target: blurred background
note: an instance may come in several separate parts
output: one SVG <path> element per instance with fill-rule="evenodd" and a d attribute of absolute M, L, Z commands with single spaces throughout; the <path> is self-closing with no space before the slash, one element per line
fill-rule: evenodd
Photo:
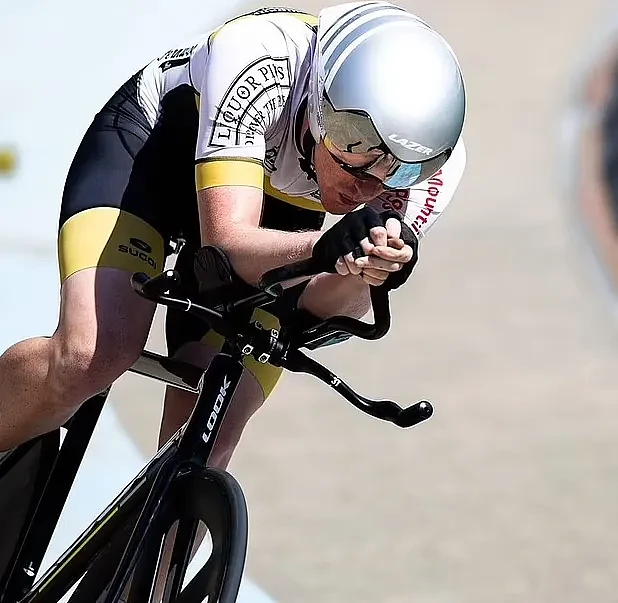
<path fill-rule="evenodd" d="M 517 3 L 402 0 L 401 4 L 426 19 L 449 40 L 461 60 L 470 98 L 466 129 L 468 167 L 455 198 L 422 247 L 422 257 L 408 286 L 392 295 L 394 328 L 382 341 L 354 343 L 320 351 L 315 355 L 366 396 L 393 398 L 406 405 L 422 397 L 431 399 L 437 411 L 428 423 L 406 431 L 366 418 L 312 378 L 288 374 L 248 427 L 230 468 L 244 487 L 250 510 L 251 529 L 248 574 L 270 598 L 286 603 L 380 601 L 387 603 L 547 603 L 615 603 L 618 584 L 618 444 L 616 290 L 618 283 L 618 248 L 612 202 L 609 110 L 614 82 L 616 6 L 598 1 L 565 3 L 554 0 L 523 0 Z M 258 2 L 218 4 L 184 0 L 173 3 L 115 0 L 101 7 L 64 0 L 54 3 L 4 4 L 0 21 L 0 47 L 5 58 L 0 95 L 0 147 L 4 148 L 0 182 L 0 349 L 23 337 L 52 332 L 56 322 L 57 286 L 54 239 L 62 185 L 74 151 L 95 110 L 124 79 L 162 49 L 233 14 L 258 6 Z M 136 463 L 155 451 L 162 390 L 141 378 L 127 374 L 114 388 L 101 443 L 122 437 Z M 164 352 L 159 313 L 147 347 Z M 291 0 L 286 5 L 314 12 L 326 2 Z M 85 494 L 75 505 L 93 503 Z M 102 462 L 94 452 L 88 462 Z"/>
<path fill-rule="evenodd" d="M 570 204 L 571 216 L 574 231 L 587 251 L 588 266 L 614 317 L 618 318 L 618 183 L 618 5 L 612 2 L 602 14 L 602 20 L 589 32 L 588 41 L 579 57 L 573 75 L 571 87 L 567 95 L 560 126 L 562 161 L 569 168 L 562 171 L 563 193 Z"/>

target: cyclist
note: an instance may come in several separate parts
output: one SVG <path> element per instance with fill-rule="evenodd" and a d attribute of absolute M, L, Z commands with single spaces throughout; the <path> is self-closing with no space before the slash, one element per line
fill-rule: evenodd
<path fill-rule="evenodd" d="M 446 207 L 462 177 L 465 161 L 462 133 L 466 103 L 464 83 L 458 62 L 448 43 L 424 21 L 395 5 L 374 1 L 330 6 L 315 16 L 282 8 L 265 8 L 231 20 L 187 44 L 163 53 L 125 82 L 95 116 L 78 148 L 67 175 L 60 213 L 58 242 L 61 300 L 58 326 L 51 338 L 34 338 L 15 344 L 0 357 L 0 451 L 61 426 L 87 398 L 105 389 L 134 363 L 146 343 L 155 307 L 132 291 L 128 277 L 136 270 L 156 275 L 174 249 L 170 242 L 180 235 L 187 241 L 175 263 L 188 290 L 201 287 L 194 274 L 194 256 L 203 244 L 224 249 L 239 280 L 254 286 L 265 271 L 290 262 L 314 256 L 324 273 L 286 291 L 285 299 L 271 315 L 257 309 L 255 317 L 268 328 L 296 320 L 313 320 L 340 313 L 360 318 L 369 310 L 369 286 L 400 287 L 416 264 L 418 243 Z M 281 371 L 247 358 L 245 373 L 218 438 L 213 464 L 225 467 L 247 421 L 273 389 Z M 205 365 L 223 342 L 185 314 L 168 311 L 166 325 L 168 353 Z M 160 438 L 164 442 L 186 419 L 195 401 L 194 395 L 172 389 L 167 392 Z M 330 228 L 322 231 L 326 213 L 343 216 Z M 351 251 L 360 246 L 364 254 L 356 260 Z"/>

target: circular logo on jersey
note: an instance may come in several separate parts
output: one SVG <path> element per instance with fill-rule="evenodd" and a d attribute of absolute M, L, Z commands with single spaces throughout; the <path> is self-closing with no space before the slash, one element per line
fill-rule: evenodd
<path fill-rule="evenodd" d="M 266 128 L 272 121 L 272 116 L 285 107 L 291 84 L 291 69 L 289 59 L 285 57 L 276 58 L 265 56 L 251 63 L 233 80 L 218 108 L 210 138 L 210 146 L 225 147 L 232 145 L 246 146 L 255 144 L 256 134 L 264 134 Z"/>

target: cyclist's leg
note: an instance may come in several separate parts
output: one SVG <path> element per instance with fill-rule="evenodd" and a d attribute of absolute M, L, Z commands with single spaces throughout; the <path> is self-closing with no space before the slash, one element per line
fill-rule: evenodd
<path fill-rule="evenodd" d="M 154 310 L 153 304 L 142 299 L 130 289 L 129 276 L 131 272 L 141 270 L 154 274 L 162 266 L 164 250 L 163 240 L 149 218 L 153 211 L 143 185 L 149 166 L 150 129 L 137 104 L 137 79 L 132 77 L 112 98 L 96 117 L 83 138 L 68 173 L 62 203 L 58 244 L 61 282 L 61 307 L 57 330 L 51 338 L 35 338 L 14 345 L 0 357 L 0 450 L 10 449 L 36 435 L 57 428 L 90 396 L 106 388 L 133 363 L 144 345 Z M 133 116 L 124 120 L 119 116 L 132 112 Z"/>
<path fill-rule="evenodd" d="M 245 369 L 217 436 L 209 464 L 222 469 L 226 468 L 239 441 L 243 430 L 252 415 L 259 409 L 275 387 L 281 375 L 281 369 L 260 363 L 251 358 L 244 358 Z M 168 386 L 166 391 L 164 409 L 158 445 L 163 445 L 187 420 L 196 402 L 196 394 Z M 201 340 L 184 343 L 176 347 L 168 343 L 168 348 L 173 356 L 200 366 L 206 368 L 214 356 L 222 347 L 224 340 L 210 330 Z M 265 312 L 258 312 L 256 318 L 266 326 L 278 329 L 279 323 L 276 317 Z M 174 319 L 168 321 L 168 342 L 173 341 L 169 335 L 170 328 L 178 328 L 178 324 Z M 200 325 L 194 324 L 196 328 L 192 333 L 199 332 Z M 182 334 L 184 329 L 176 330 Z"/>
<path fill-rule="evenodd" d="M 59 324 L 52 337 L 29 339 L 12 346 L 0 358 L 0 449 L 7 450 L 36 436 L 55 429 L 67 421 L 85 400 L 103 390 L 132 365 L 142 349 L 147 337 L 153 313 L 153 304 L 141 299 L 131 290 L 126 272 L 110 268 L 88 268 L 75 273 L 66 280 L 62 286 Z"/>
<path fill-rule="evenodd" d="M 250 418 L 263 403 L 265 398 L 261 385 L 250 372 L 244 371 L 234 397 L 218 435 L 209 464 L 218 468 L 225 469 L 240 438 L 242 430 Z M 165 395 L 165 403 L 159 439 L 159 446 L 163 445 L 187 420 L 196 402 L 196 396 L 190 392 L 184 391 L 169 387 Z M 190 343 L 181 347 L 175 355 L 176 358 L 185 359 L 206 368 L 219 349 L 196 343 Z"/>

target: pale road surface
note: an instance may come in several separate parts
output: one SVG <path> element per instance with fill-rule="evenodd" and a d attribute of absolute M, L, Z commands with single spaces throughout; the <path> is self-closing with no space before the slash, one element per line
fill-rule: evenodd
<path fill-rule="evenodd" d="M 419 0 L 406 3 L 448 37 L 461 59 L 470 94 L 467 127 L 468 170 L 453 203 L 424 244 L 414 280 L 393 296 L 394 330 L 382 341 L 341 346 L 317 355 L 366 395 L 389 396 L 406 403 L 429 396 L 437 410 L 430 422 L 407 432 L 365 417 L 310 377 L 288 375 L 265 407 L 249 426 L 231 468 L 244 487 L 250 506 L 251 532 L 248 574 L 278 601 L 288 603 L 379 601 L 385 603 L 615 603 L 618 599 L 618 373 L 616 366 L 618 339 L 606 306 L 590 283 L 569 230 L 565 199 L 560 198 L 556 157 L 558 112 L 576 60 L 605 8 L 598 0 L 587 2 L 473 0 L 469 2 Z M 141 398 L 146 390 L 157 397 L 145 422 L 146 402 L 119 405 L 124 420 L 134 426 L 145 449 L 153 448 L 160 390 L 130 376 L 115 390 L 115 400 L 129 392 Z M 292 1 L 288 5 L 316 11 L 323 3 Z M 160 350 L 158 328 L 149 347 Z"/>

